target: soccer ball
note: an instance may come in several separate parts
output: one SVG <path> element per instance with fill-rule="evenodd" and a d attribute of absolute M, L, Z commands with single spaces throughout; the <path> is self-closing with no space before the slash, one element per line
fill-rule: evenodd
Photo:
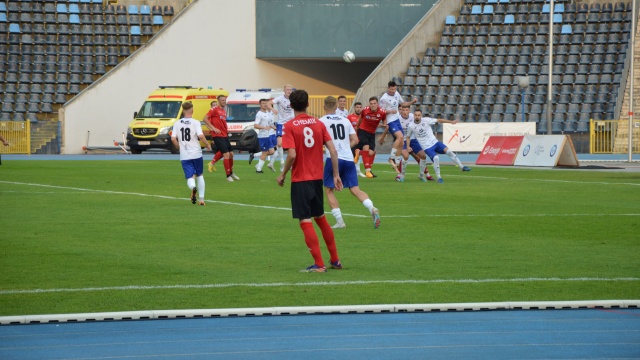
<path fill-rule="evenodd" d="M 343 60 L 348 63 L 354 62 L 355 61 L 355 57 L 354 53 L 350 51 L 346 51 L 343 55 Z"/>

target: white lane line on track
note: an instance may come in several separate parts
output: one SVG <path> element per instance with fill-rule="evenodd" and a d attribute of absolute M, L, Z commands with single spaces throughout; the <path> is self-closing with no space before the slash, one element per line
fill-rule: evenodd
<path fill-rule="evenodd" d="M 523 278 L 501 279 L 444 279 L 422 280 L 380 280 L 358 281 L 337 281 L 315 282 L 299 282 L 289 283 L 285 282 L 271 283 L 237 283 L 215 284 L 171 285 L 166 285 L 148 286 L 140 285 L 105 287 L 73 288 L 43 289 L 17 290 L 0 290 L 0 295 L 29 294 L 69 292 L 112 291 L 147 290 L 190 289 L 228 288 L 239 287 L 259 288 L 270 287 L 303 286 L 331 286 L 354 285 L 387 284 L 431 284 L 454 283 L 462 284 L 473 283 L 505 283 L 550 282 L 578 282 L 601 281 L 612 282 L 635 281 L 640 281 L 640 278 L 632 277 L 606 278 L 593 278 L 589 277 L 567 278 L 562 278 L 555 277 L 551 278 Z"/>

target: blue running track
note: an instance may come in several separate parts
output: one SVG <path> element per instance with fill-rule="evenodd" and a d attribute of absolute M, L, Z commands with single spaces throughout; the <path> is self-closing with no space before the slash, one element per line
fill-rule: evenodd
<path fill-rule="evenodd" d="M 0 326 L 0 359 L 195 359 L 478 359 L 640 359 L 640 309 L 576 309 L 570 310 L 522 310 L 453 312 L 349 314 L 270 316 L 68 323 Z"/>

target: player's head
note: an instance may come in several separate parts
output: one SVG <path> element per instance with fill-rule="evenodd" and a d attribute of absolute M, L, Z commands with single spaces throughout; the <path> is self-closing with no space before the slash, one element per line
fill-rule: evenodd
<path fill-rule="evenodd" d="M 211 108 L 215 107 L 215 105 L 216 107 L 218 103 L 217 100 L 213 100 L 211 103 Z"/>
<path fill-rule="evenodd" d="M 223 108 L 226 107 L 226 100 L 227 96 L 223 95 L 218 95 L 217 99 L 219 106 Z"/>
<path fill-rule="evenodd" d="M 292 107 L 294 111 L 301 112 L 305 112 L 309 104 L 308 93 L 304 90 L 295 90 L 289 95 L 289 99 Z"/>
<path fill-rule="evenodd" d="M 422 115 L 422 111 L 420 109 L 416 109 L 414 112 L 414 121 L 415 123 L 419 123 L 421 121 Z"/>
<path fill-rule="evenodd" d="M 324 100 L 324 110 L 329 113 L 329 112 L 334 113 L 339 104 L 339 100 L 336 100 L 336 98 L 332 96 L 326 96 Z"/>
<path fill-rule="evenodd" d="M 345 108 L 347 103 L 347 99 L 346 96 L 342 95 L 340 95 L 339 97 L 338 95 L 337 102 L 338 106 L 340 109 L 344 109 Z"/>
<path fill-rule="evenodd" d="M 262 111 L 266 111 L 268 108 L 268 104 L 270 100 L 268 99 L 261 99 L 259 100 L 260 110 Z"/>
<path fill-rule="evenodd" d="M 286 85 L 285 85 L 283 89 L 284 89 L 284 96 L 287 98 L 289 98 L 291 93 L 292 93 L 293 89 L 292 85 L 288 84 Z"/>
<path fill-rule="evenodd" d="M 353 104 L 354 108 L 354 113 L 359 116 L 362 110 L 362 103 L 360 102 L 356 102 Z"/>
<path fill-rule="evenodd" d="M 409 117 L 410 110 L 410 106 L 406 105 L 402 105 L 400 108 L 400 113 L 403 118 L 406 119 Z"/>
<path fill-rule="evenodd" d="M 183 115 L 183 117 L 191 117 L 191 116 L 193 113 L 193 106 L 192 102 L 188 101 L 182 103 Z"/>
<path fill-rule="evenodd" d="M 392 96 L 394 95 L 397 89 L 397 84 L 394 82 L 396 81 L 389 81 L 388 84 L 388 94 Z"/>
<path fill-rule="evenodd" d="M 378 98 L 375 96 L 373 96 L 369 98 L 369 106 L 372 111 L 377 111 L 378 107 Z"/>

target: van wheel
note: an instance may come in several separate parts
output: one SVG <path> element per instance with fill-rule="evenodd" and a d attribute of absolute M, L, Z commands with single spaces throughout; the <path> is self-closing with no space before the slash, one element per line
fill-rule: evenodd
<path fill-rule="evenodd" d="M 179 154 L 180 152 L 181 151 L 177 148 L 172 144 L 171 144 L 169 149 L 172 155 L 173 154 Z"/>
<path fill-rule="evenodd" d="M 132 154 L 141 154 L 143 150 L 139 149 L 132 149 L 130 150 Z"/>

